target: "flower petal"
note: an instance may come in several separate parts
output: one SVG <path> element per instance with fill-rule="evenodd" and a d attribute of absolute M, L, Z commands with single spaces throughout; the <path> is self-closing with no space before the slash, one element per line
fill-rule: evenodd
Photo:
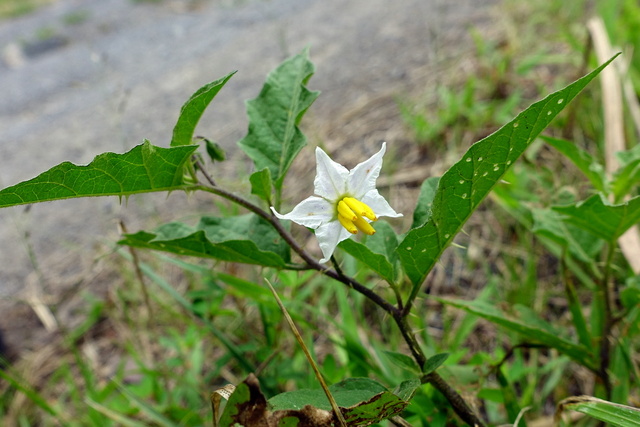
<path fill-rule="evenodd" d="M 322 198 L 314 196 L 311 196 L 296 205 L 290 213 L 283 215 L 277 212 L 273 206 L 271 209 L 278 218 L 283 219 L 290 220 L 309 228 L 316 229 L 322 225 L 331 221 L 335 214 L 333 205 Z"/>
<path fill-rule="evenodd" d="M 322 225 L 316 229 L 315 234 L 317 238 L 323 254 L 323 259 L 320 260 L 320 263 L 326 263 L 332 256 L 337 246 L 340 242 L 348 238 L 353 235 L 348 231 L 336 220 Z"/>
<path fill-rule="evenodd" d="M 379 217 L 383 216 L 390 217 L 400 217 L 404 216 L 400 213 L 397 213 L 389 204 L 384 197 L 380 195 L 377 189 L 374 189 L 367 192 L 360 200 L 371 208 L 375 214 Z"/>
<path fill-rule="evenodd" d="M 317 172 L 314 182 L 315 191 L 315 195 L 325 198 L 330 201 L 336 201 L 338 197 L 342 196 L 346 190 L 346 184 L 349 172 L 345 167 L 333 161 L 321 148 L 317 147 L 316 150 Z"/>
<path fill-rule="evenodd" d="M 347 190 L 355 199 L 360 199 L 370 190 L 375 189 L 376 181 L 379 175 L 382 166 L 383 156 L 386 150 L 386 142 L 383 142 L 381 149 L 375 154 L 365 161 L 354 167 L 349 173 L 347 184 Z"/>

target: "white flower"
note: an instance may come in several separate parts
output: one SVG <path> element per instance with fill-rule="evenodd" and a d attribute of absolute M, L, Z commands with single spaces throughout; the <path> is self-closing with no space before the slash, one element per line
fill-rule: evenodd
<path fill-rule="evenodd" d="M 272 207 L 271 209 L 278 218 L 290 220 L 314 230 L 324 257 L 320 262 L 325 263 L 330 259 L 336 247 L 340 242 L 361 231 L 370 236 L 376 232 L 369 222 L 376 221 L 380 216 L 401 217 L 378 192 L 375 185 L 382 166 L 382 158 L 386 150 L 386 143 L 383 143 L 379 152 L 349 171 L 343 166 L 335 162 L 320 148 L 316 148 L 317 172 L 314 182 L 315 194 L 299 203 L 291 212 L 285 215 L 280 214 Z"/>

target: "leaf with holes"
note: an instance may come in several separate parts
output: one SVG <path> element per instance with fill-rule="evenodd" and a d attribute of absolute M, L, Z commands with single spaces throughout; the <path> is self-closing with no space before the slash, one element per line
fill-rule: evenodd
<path fill-rule="evenodd" d="M 348 425 L 367 426 L 391 417 L 402 411 L 410 402 L 389 391 L 379 383 L 369 378 L 349 378 L 329 387 L 330 391 L 343 413 Z M 321 410 L 331 411 L 331 407 L 325 393 L 320 389 L 307 390 L 309 389 L 282 393 L 269 399 L 269 404 L 273 410 L 300 410 L 309 405 Z M 411 397 L 415 391 L 420 385 L 419 381 L 404 382 L 399 389 L 402 396 Z"/>
<path fill-rule="evenodd" d="M 431 270 L 442 253 L 470 216 L 492 189 L 501 179 L 505 172 L 524 152 L 529 145 L 551 121 L 572 99 L 615 57 L 592 72 L 561 90 L 533 104 L 505 126 L 472 146 L 465 154 L 460 161 L 453 165 L 440 179 L 431 208 L 431 215 L 425 224 L 410 231 L 398 247 L 398 254 L 407 275 L 414 285 L 411 298 L 416 296 L 420 285 Z"/>
<path fill-rule="evenodd" d="M 149 192 L 170 191 L 184 188 L 183 177 L 184 164 L 198 146 L 187 146 L 168 148 L 155 147 L 147 141 L 124 154 L 106 153 L 100 154 L 87 166 L 78 166 L 66 161 L 32 179 L 4 189 L 0 191 L 0 208 L 24 204 L 72 198 L 115 195 L 120 197 L 140 193 Z"/>

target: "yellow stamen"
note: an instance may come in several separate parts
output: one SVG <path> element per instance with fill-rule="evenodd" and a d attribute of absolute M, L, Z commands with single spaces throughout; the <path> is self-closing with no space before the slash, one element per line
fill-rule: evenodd
<path fill-rule="evenodd" d="M 372 221 L 377 221 L 377 217 L 371 208 L 367 205 L 354 198 L 350 197 L 345 197 L 343 200 L 357 215 L 368 218 Z"/>
<path fill-rule="evenodd" d="M 359 216 L 358 217 L 353 223 L 357 229 L 368 235 L 372 235 L 375 234 L 375 229 L 363 218 Z"/>
<path fill-rule="evenodd" d="M 342 214 L 338 214 L 338 219 L 341 225 L 348 231 L 353 234 L 357 234 L 358 230 L 358 229 L 352 220 L 345 218 Z"/>
<path fill-rule="evenodd" d="M 355 221 L 357 218 L 357 216 L 342 199 L 338 204 L 338 213 L 346 219 L 348 219 L 351 221 Z"/>

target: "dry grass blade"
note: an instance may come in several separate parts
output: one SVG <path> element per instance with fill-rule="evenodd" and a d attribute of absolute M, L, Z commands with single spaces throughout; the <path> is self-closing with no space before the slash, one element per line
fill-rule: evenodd
<path fill-rule="evenodd" d="M 601 83 L 603 95 L 603 101 L 605 136 L 605 170 L 610 177 L 620 166 L 615 154 L 626 149 L 624 137 L 622 85 L 618 67 L 608 67 L 601 72 Z M 604 61 L 614 55 L 614 50 L 611 46 L 602 18 L 592 18 L 587 24 L 591 36 L 598 61 Z M 633 226 L 624 234 L 618 240 L 621 250 L 635 274 L 640 274 L 640 234 L 637 226 Z"/>
<path fill-rule="evenodd" d="M 298 343 L 302 349 L 312 368 L 316 377 L 320 383 L 321 386 L 329 401 L 340 426 L 347 427 L 347 424 L 340 409 L 328 388 L 328 387 L 309 351 L 300 334 L 292 319 L 271 283 L 265 279 L 288 323 Z"/>
<path fill-rule="evenodd" d="M 235 386 L 231 384 L 228 384 L 218 389 L 211 393 L 210 399 L 212 407 L 213 417 L 213 427 L 219 427 L 219 419 L 221 414 L 219 410 L 222 398 L 228 400 L 235 390 Z"/>

